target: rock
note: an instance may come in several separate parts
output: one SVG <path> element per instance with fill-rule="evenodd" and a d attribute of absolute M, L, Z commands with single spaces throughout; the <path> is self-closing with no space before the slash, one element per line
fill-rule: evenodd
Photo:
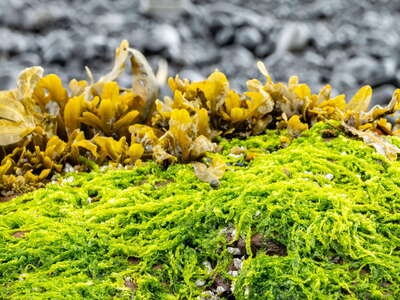
<path fill-rule="evenodd" d="M 111 56 L 114 55 L 113 51 L 108 46 L 109 42 L 105 36 L 98 34 L 94 35 L 89 35 L 86 40 L 81 42 L 79 47 L 74 49 L 75 56 L 80 54 L 79 53 L 83 54 L 85 59 L 90 60 L 90 59 L 99 58 L 104 60 L 111 59 Z"/>
<path fill-rule="evenodd" d="M 310 36 L 310 40 L 311 42 L 319 52 L 324 52 L 328 50 L 329 52 L 329 48 L 335 41 L 335 37 L 333 33 L 326 24 L 322 24 L 318 23 L 319 24 L 313 24 L 312 27 L 313 25 L 312 35 Z"/>
<path fill-rule="evenodd" d="M 26 52 L 19 55 L 18 59 L 22 65 L 23 65 L 26 67 L 36 66 L 41 64 L 41 60 L 40 56 L 36 53 L 32 52 Z"/>
<path fill-rule="evenodd" d="M 278 35 L 276 51 L 280 53 L 288 51 L 300 51 L 304 50 L 308 43 L 310 38 L 310 33 L 309 29 L 306 24 L 300 23 L 287 23 L 282 29 L 279 35 Z"/>
<path fill-rule="evenodd" d="M 13 81 L 15 78 L 9 74 L 5 73 L 4 72 L 3 74 L 4 70 L 0 76 L 0 90 L 4 90 L 9 89 L 13 86 L 11 85 L 15 85 L 15 83 Z"/>
<path fill-rule="evenodd" d="M 313 66 L 322 68 L 324 64 L 325 61 L 324 58 L 317 53 L 311 50 L 307 50 L 304 56 L 304 60 L 306 61 Z"/>
<path fill-rule="evenodd" d="M 72 41 L 70 36 L 65 32 L 60 30 L 58 31 L 54 31 L 47 35 L 48 36 L 43 37 L 40 43 L 41 50 L 43 54 L 43 60 L 47 63 L 53 63 L 65 66 L 71 57 L 72 57 L 74 44 Z"/>
<path fill-rule="evenodd" d="M 223 61 L 222 65 L 225 67 L 228 65 L 232 65 L 236 70 L 246 68 L 254 68 L 254 58 L 252 54 L 249 50 L 244 47 L 240 46 L 234 46 L 228 49 L 226 49 L 223 53 Z"/>
<path fill-rule="evenodd" d="M 187 27 L 185 23 L 181 22 L 177 27 L 177 30 L 181 39 L 181 42 L 187 42 L 191 41 L 192 37 L 192 33 L 190 29 L 190 28 Z"/>
<path fill-rule="evenodd" d="M 34 48 L 34 44 L 29 45 L 30 39 L 24 36 L 17 32 L 6 29 L 0 29 L 0 40 L 3 41 L 8 41 L 6 42 L 0 43 L 0 53 L 8 54 L 9 55 L 13 56 L 28 51 L 30 47 Z"/>
<path fill-rule="evenodd" d="M 224 13 L 216 13 L 218 14 L 213 14 L 208 22 L 208 26 L 211 33 L 214 34 L 226 28 L 232 28 L 233 30 L 232 16 L 228 15 Z"/>
<path fill-rule="evenodd" d="M 256 47 L 255 51 L 255 55 L 260 58 L 263 58 L 272 54 L 275 50 L 275 44 L 272 42 L 268 40 L 264 40 L 263 42 Z"/>
<path fill-rule="evenodd" d="M 90 8 L 90 11 L 97 15 L 97 16 L 102 15 L 106 15 L 109 11 L 108 3 L 104 1 L 94 1 Z"/>
<path fill-rule="evenodd" d="M 162 24 L 155 27 L 151 32 L 147 42 L 145 48 L 152 53 L 160 53 L 165 50 L 167 54 L 171 56 L 179 56 L 181 43 L 180 37 L 178 31 L 172 26 L 168 24 Z"/>
<path fill-rule="evenodd" d="M 235 42 L 246 48 L 250 49 L 254 49 L 259 45 L 260 45 L 263 39 L 262 35 L 256 28 L 248 26 L 246 26 L 238 29 L 235 35 Z"/>
<path fill-rule="evenodd" d="M 198 72 L 194 70 L 189 69 L 185 69 L 179 73 L 180 78 L 186 78 L 193 82 L 197 81 L 201 81 L 205 79 L 205 77 Z"/>
<path fill-rule="evenodd" d="M 206 21 L 207 20 L 205 20 L 193 15 L 189 17 L 189 19 L 185 22 L 185 26 L 189 27 L 192 33 L 193 39 L 195 39 L 200 38 L 204 40 L 208 40 L 210 37 L 210 30 Z"/>
<path fill-rule="evenodd" d="M 75 76 L 86 78 L 82 67 L 88 64 L 97 75 L 107 72 L 114 55 L 114 50 L 122 39 L 128 39 L 132 46 L 143 51 L 150 61 L 159 56 L 168 59 L 170 74 L 190 71 L 189 75 L 195 78 L 208 74 L 217 68 L 227 73 L 232 81 L 232 85 L 243 90 L 247 79 L 260 75 L 254 67 L 257 59 L 264 59 L 274 80 L 287 80 L 290 75 L 299 75 L 300 79 L 316 88 L 325 83 L 332 83 L 332 88 L 339 92 L 358 88 L 363 84 L 370 84 L 375 88 L 386 84 L 398 86 L 400 82 L 400 73 L 396 71 L 400 62 L 398 57 L 400 38 L 397 26 L 399 4 L 394 1 L 386 1 L 384 6 L 368 0 L 355 4 L 344 1 L 288 1 L 273 1 L 251 0 L 244 5 L 243 1 L 237 0 L 216 2 L 212 0 L 119 0 L 112 3 L 111 11 L 106 0 L 92 0 L 80 3 L 79 9 L 74 9 L 69 0 L 50 1 L 45 0 L 30 2 L 26 0 L 0 1 L 0 40 L 8 41 L 0 44 L 0 74 L 7 74 L 5 70 L 11 60 L 12 69 L 21 68 L 34 62 L 59 73 L 59 77 L 68 78 Z M 372 59 L 372 69 L 366 61 L 359 62 L 359 57 Z"/>
<path fill-rule="evenodd" d="M 335 71 L 337 72 L 334 72 L 331 79 L 331 83 L 340 93 L 344 93 L 346 91 L 350 90 L 357 89 L 356 87 L 360 85 L 357 82 L 357 80 L 353 75 L 349 73 L 344 73 L 339 71 Z M 347 91 L 346 94 L 348 94 Z"/>
<path fill-rule="evenodd" d="M 384 73 L 386 77 L 391 77 L 396 76 L 396 73 L 398 64 L 394 57 L 388 57 L 384 59 L 382 65 Z"/>
<path fill-rule="evenodd" d="M 327 55 L 325 60 L 325 64 L 333 69 L 339 65 L 343 65 L 348 60 L 348 56 L 345 51 L 339 50 L 331 50 Z"/>
<path fill-rule="evenodd" d="M 99 18 L 97 26 L 104 29 L 110 34 L 122 32 L 124 29 L 125 22 L 125 18 L 123 14 L 115 13 L 109 13 L 104 15 Z"/>
<path fill-rule="evenodd" d="M 72 23 L 71 17 L 68 15 L 69 11 L 66 7 L 64 3 L 60 3 L 60 4 L 49 9 L 47 5 L 36 6 L 30 11 L 25 11 L 24 17 L 21 22 L 25 30 L 45 32 L 55 28 L 57 29 L 64 28 L 69 28 Z"/>
<path fill-rule="evenodd" d="M 182 46 L 182 56 L 181 58 L 183 63 L 189 66 L 197 65 L 198 66 L 206 66 L 217 61 L 219 57 L 217 49 L 211 44 L 207 42 L 197 41 L 198 42 L 187 43 Z"/>
<path fill-rule="evenodd" d="M 247 19 L 245 15 L 239 14 L 235 14 L 231 16 L 232 25 L 237 28 L 240 27 L 248 25 Z"/>
<path fill-rule="evenodd" d="M 351 43 L 355 40 L 359 39 L 359 32 L 355 25 L 349 24 L 343 24 L 343 25 L 339 27 L 335 33 L 335 42 L 340 45 L 344 47 L 348 47 L 353 44 Z"/>
<path fill-rule="evenodd" d="M 231 27 L 224 27 L 224 28 L 216 33 L 215 40 L 216 43 L 221 46 L 231 45 L 234 41 L 235 36 L 235 32 L 233 28 Z"/>
<path fill-rule="evenodd" d="M 389 103 L 389 102 L 392 97 L 394 90 L 395 92 L 396 87 L 390 84 L 386 84 L 376 88 L 373 90 L 372 105 L 377 105 L 377 104 L 381 105 L 385 105 Z"/>
<path fill-rule="evenodd" d="M 335 13 L 334 6 L 332 5 L 326 5 L 326 3 L 321 1 L 316 1 L 314 5 L 312 7 L 310 11 L 311 14 L 317 19 L 321 20 L 325 20 L 331 18 Z"/>
<path fill-rule="evenodd" d="M 367 56 L 359 56 L 361 57 L 356 57 L 349 60 L 345 63 L 339 64 L 335 67 L 336 76 L 346 76 L 343 74 L 348 74 L 355 79 L 355 83 L 353 79 L 352 81 L 354 85 L 367 83 L 371 81 L 372 78 L 376 78 L 380 74 L 382 74 L 382 69 L 378 62 L 374 58 Z"/>
<path fill-rule="evenodd" d="M 22 27 L 20 20 L 23 20 L 24 18 L 23 10 L 21 10 L 10 8 L 6 8 L 8 9 L 2 9 L 2 13 L 3 15 L 1 19 L 1 22 L 10 28 L 17 28 L 17 29 Z"/>
<path fill-rule="evenodd" d="M 190 0 L 142 0 L 140 3 L 140 11 L 144 14 L 160 18 L 169 19 L 174 19 L 178 17 L 182 12 L 186 11 L 190 11 L 191 7 Z"/>

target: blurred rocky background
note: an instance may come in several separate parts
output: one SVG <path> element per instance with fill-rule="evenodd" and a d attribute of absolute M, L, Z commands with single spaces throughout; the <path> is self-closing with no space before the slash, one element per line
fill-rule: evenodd
<path fill-rule="evenodd" d="M 296 75 L 315 90 L 328 82 L 333 86 L 335 93 L 354 93 L 356 89 L 365 84 L 370 84 L 374 89 L 374 103 L 384 103 L 396 87 L 400 87 L 400 1 L 368 0 L 239 0 L 224 1 L 208 0 L 38 0 L 0 0 L 0 89 L 14 88 L 16 77 L 21 70 L 32 65 L 42 65 L 47 73 L 56 73 L 66 81 L 72 78 L 85 79 L 84 65 L 89 67 L 97 78 L 110 69 L 114 51 L 122 39 L 128 39 L 131 45 L 142 51 L 155 69 L 161 57 L 168 61 L 170 75 L 177 73 L 192 80 L 201 80 L 217 68 L 227 74 L 233 87 L 238 90 L 244 90 L 247 78 L 261 78 L 255 65 L 258 60 L 264 61 L 274 80 L 286 80 L 292 75 Z M 123 76 L 122 84 L 129 85 L 128 76 Z"/>

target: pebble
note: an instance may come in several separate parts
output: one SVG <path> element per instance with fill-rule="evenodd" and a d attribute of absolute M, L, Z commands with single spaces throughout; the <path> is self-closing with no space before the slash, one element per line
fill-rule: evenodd
<path fill-rule="evenodd" d="M 310 38 L 310 31 L 307 25 L 302 23 L 289 23 L 285 24 L 278 36 L 277 43 L 276 51 L 280 53 L 288 51 L 301 51 L 305 49 Z"/>
<path fill-rule="evenodd" d="M 8 73 L 3 73 L 1 74 L 0 75 L 0 90 L 2 90 L 11 89 L 15 82 L 12 82 L 14 78 L 13 76 L 12 76 Z"/>
<path fill-rule="evenodd" d="M 240 46 L 234 46 L 230 48 L 223 52 L 223 61 L 222 65 L 231 65 L 235 70 L 237 72 L 243 69 L 248 68 L 255 68 L 255 61 L 251 51 L 250 51 L 244 47 Z M 232 60 L 232 58 L 233 57 L 236 59 Z"/>
<path fill-rule="evenodd" d="M 337 76 L 340 76 L 340 74 L 348 74 L 352 76 L 356 79 L 357 83 L 361 84 L 367 82 L 378 75 L 379 70 L 383 70 L 377 60 L 369 56 L 359 56 L 353 58 L 349 60 L 344 64 L 338 66 L 336 70 Z"/>
<path fill-rule="evenodd" d="M 197 287 L 201 287 L 205 285 L 205 281 L 201 279 L 197 279 L 199 280 L 196 280 L 195 284 Z"/>
<path fill-rule="evenodd" d="M 229 253 L 233 255 L 237 256 L 241 255 L 241 252 L 239 248 L 229 247 L 227 247 L 228 254 Z"/>
<path fill-rule="evenodd" d="M 223 29 L 217 32 L 215 38 L 215 42 L 218 44 L 216 45 L 223 46 L 230 45 L 234 43 L 235 33 L 234 28 L 230 27 L 224 27 Z"/>
<path fill-rule="evenodd" d="M 226 290 L 226 288 L 222 286 L 217 286 L 216 291 L 216 292 L 218 295 L 224 293 Z"/>
<path fill-rule="evenodd" d="M 73 182 L 74 178 L 75 177 L 70 176 L 72 177 L 69 177 L 62 179 L 62 183 L 69 183 Z M 74 172 L 72 171 L 64 171 L 67 172 Z"/>
<path fill-rule="evenodd" d="M 275 50 L 275 45 L 272 41 L 268 40 L 264 40 L 262 43 L 257 46 L 254 52 L 257 57 L 262 58 L 263 58 L 272 54 Z"/>
<path fill-rule="evenodd" d="M 209 261 L 205 261 L 202 263 L 203 265 L 207 270 L 209 274 L 210 273 L 212 272 L 212 267 L 210 262 Z"/>
<path fill-rule="evenodd" d="M 386 84 L 373 89 L 373 101 L 372 105 L 387 105 L 391 99 L 394 91 L 395 91 L 396 87 L 390 84 Z"/>
<path fill-rule="evenodd" d="M 242 260 L 238 258 L 234 258 L 233 261 L 234 265 L 237 270 L 241 270 L 242 268 L 243 262 Z"/>
<path fill-rule="evenodd" d="M 256 28 L 248 26 L 245 27 L 241 28 L 240 27 L 237 31 L 235 35 L 235 42 L 240 45 L 249 49 L 255 49 L 262 42 L 263 38 L 261 34 Z"/>
<path fill-rule="evenodd" d="M 234 270 L 232 271 L 228 271 L 228 275 L 229 274 L 234 277 L 237 277 L 239 274 L 239 272 Z"/>
<path fill-rule="evenodd" d="M 119 32 L 120 32 L 121 28 L 124 28 L 125 23 L 125 19 L 123 14 L 121 13 L 108 13 L 104 15 L 103 15 L 99 18 L 98 25 L 102 28 L 107 28 L 109 34 L 115 34 Z"/>
<path fill-rule="evenodd" d="M 178 18 L 180 14 L 186 10 L 191 10 L 190 0 L 141 0 L 140 3 L 140 11 L 143 13 L 154 17 L 168 19 L 174 19 Z"/>
<path fill-rule="evenodd" d="M 32 52 L 24 52 L 26 53 L 21 53 L 18 58 L 20 62 L 23 66 L 28 67 L 40 65 L 41 60 L 40 56 L 36 53 Z"/>
<path fill-rule="evenodd" d="M 200 73 L 194 70 L 190 69 L 185 69 L 179 73 L 180 78 L 186 78 L 193 82 L 194 81 L 201 81 L 205 79 L 205 76 L 204 76 Z"/>
<path fill-rule="evenodd" d="M 375 1 L 361 2 L 356 6 L 350 1 L 341 0 L 333 1 L 327 0 L 302 2 L 250 0 L 246 3 L 236 0 L 223 2 L 191 0 L 119 0 L 114 2 L 111 8 L 106 0 L 86 1 L 77 9 L 71 5 L 69 0 L 52 1 L 48 0 L 36 1 L 34 5 L 27 0 L 0 1 L 0 39 L 8 43 L 0 43 L 0 88 L 7 88 L 15 84 L 16 75 L 26 66 L 33 64 L 42 65 L 47 73 L 57 71 L 62 78 L 84 77 L 84 66 L 88 65 L 100 75 L 109 71 L 115 48 L 122 39 L 128 39 L 133 46 L 143 50 L 150 60 L 162 57 L 169 60 L 169 74 L 183 73 L 195 80 L 203 78 L 217 68 L 223 70 L 232 81 L 232 87 L 244 91 L 246 80 L 258 75 L 255 66 L 256 60 L 263 59 L 275 80 L 286 80 L 292 75 L 301 75 L 300 80 L 309 83 L 314 91 L 324 83 L 330 83 L 337 92 L 351 91 L 367 83 L 378 89 L 376 103 L 382 103 L 386 97 L 386 89 L 400 84 L 399 60 L 398 55 L 400 36 L 398 31 L 399 5 L 396 1 L 387 1 L 382 5 Z"/>
<path fill-rule="evenodd" d="M 145 48 L 152 53 L 160 53 L 164 50 L 166 50 L 167 54 L 174 55 L 178 55 L 180 51 L 180 47 L 181 43 L 179 32 L 175 28 L 168 24 L 162 24 L 154 27 L 150 34 L 146 44 Z"/>
<path fill-rule="evenodd" d="M 324 177 L 329 180 L 332 180 L 334 177 L 334 175 L 329 173 L 324 176 Z"/>
<path fill-rule="evenodd" d="M 214 62 L 218 59 L 218 53 L 217 49 L 206 43 L 201 41 L 183 45 L 182 50 L 183 55 L 181 59 L 182 62 L 187 65 L 206 66 Z M 215 70 L 210 69 L 209 72 L 210 73 Z M 204 50 L 207 49 L 207 51 Z"/>

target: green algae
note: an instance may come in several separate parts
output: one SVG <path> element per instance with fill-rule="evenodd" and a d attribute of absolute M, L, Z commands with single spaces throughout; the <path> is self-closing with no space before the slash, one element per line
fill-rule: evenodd
<path fill-rule="evenodd" d="M 223 282 L 228 282 L 234 290 L 221 293 L 220 299 L 399 299 L 400 293 L 400 162 L 390 162 L 362 142 L 339 134 L 336 138 L 323 138 L 323 132 L 331 127 L 325 124 L 317 124 L 283 149 L 280 140 L 282 132 L 269 131 L 264 135 L 245 139 L 221 140 L 222 151 L 219 155 L 228 163 L 229 168 L 217 189 L 197 179 L 190 165 L 172 165 L 166 170 L 153 163 L 131 170 L 95 170 L 90 173 L 70 174 L 59 184 L 53 184 L 0 205 L 0 299 L 11 299 L 181 299 L 212 298 L 207 293 Z M 228 155 L 233 146 L 245 147 L 258 155 L 248 162 L 246 156 Z M 252 237 L 259 235 L 281 251 L 271 252 L 267 243 L 255 248 Z M 243 259 L 243 269 L 234 274 L 230 270 L 234 257 Z M 244 249 L 240 255 L 230 251 L 241 243 Z M 227 238 L 227 231 L 234 228 L 233 236 Z M 395 137 L 392 143 L 400 143 Z"/>

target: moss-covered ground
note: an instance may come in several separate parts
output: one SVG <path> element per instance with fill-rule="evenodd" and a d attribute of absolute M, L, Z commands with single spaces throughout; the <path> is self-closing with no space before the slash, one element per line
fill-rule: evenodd
<path fill-rule="evenodd" d="M 400 162 L 390 162 L 360 141 L 332 133 L 327 125 L 317 124 L 283 148 L 279 131 L 269 131 L 264 135 L 241 140 L 219 141 L 224 150 L 219 154 L 229 166 L 218 188 L 197 179 L 190 164 L 176 164 L 165 169 L 153 163 L 129 170 L 96 170 L 89 173 L 70 173 L 59 182 L 0 204 L 0 299 L 301 299 L 400 299 Z M 229 154 L 233 146 L 241 146 L 247 149 L 243 155 Z"/>

